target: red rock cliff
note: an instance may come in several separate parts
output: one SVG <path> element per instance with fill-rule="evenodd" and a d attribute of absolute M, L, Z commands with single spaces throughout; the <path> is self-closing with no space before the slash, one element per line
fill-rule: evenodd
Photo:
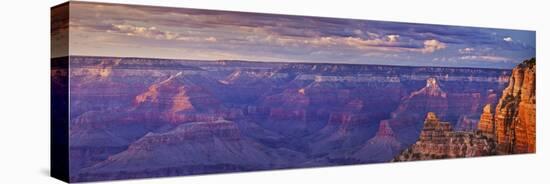
<path fill-rule="evenodd" d="M 536 73 L 536 61 L 534 58 L 526 61 L 514 68 L 510 80 L 508 87 L 504 89 L 501 99 L 500 99 L 495 111 L 495 133 L 498 144 L 498 151 L 500 154 L 515 153 L 532 153 L 536 151 L 536 139 L 535 135 L 536 131 L 536 127 L 535 123 L 536 119 L 536 100 L 535 96 L 536 90 L 536 83 L 535 79 Z"/>
<path fill-rule="evenodd" d="M 494 112 L 490 104 L 486 104 L 484 108 L 478 125 L 478 130 L 483 133 L 486 134 L 494 134 Z"/>

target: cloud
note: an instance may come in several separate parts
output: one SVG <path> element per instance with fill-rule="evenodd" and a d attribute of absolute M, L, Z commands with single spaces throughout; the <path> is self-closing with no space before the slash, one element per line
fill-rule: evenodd
<path fill-rule="evenodd" d="M 279 42 L 287 43 L 295 43 L 297 42 L 305 44 L 310 46 L 323 47 L 331 46 L 339 48 L 346 46 L 349 47 L 364 51 L 371 51 L 394 52 L 410 52 L 431 53 L 446 48 L 446 44 L 434 39 L 429 40 L 425 40 L 422 45 L 418 45 L 413 43 L 405 42 L 398 42 L 398 35 L 391 35 L 391 37 L 387 37 L 387 39 L 375 38 L 377 39 L 366 39 L 358 37 L 319 37 L 308 39 L 301 41 L 294 39 L 281 39 L 285 41 L 284 42 L 279 39 Z"/>
<path fill-rule="evenodd" d="M 113 24 L 111 29 L 107 31 L 110 32 L 114 32 L 124 34 L 128 36 L 135 36 L 139 37 L 150 38 L 160 40 L 176 40 L 181 36 L 177 33 L 176 33 L 168 31 L 159 30 L 155 27 L 154 26 L 148 27 L 136 26 L 128 24 Z"/>
<path fill-rule="evenodd" d="M 221 59 L 225 58 L 238 59 L 242 57 L 246 59 L 274 59 L 285 61 L 339 61 L 352 60 L 359 63 L 380 62 L 402 62 L 406 64 L 416 64 L 428 61 L 434 57 L 433 61 L 460 61 L 464 60 L 487 61 L 503 61 L 507 59 L 501 55 L 516 60 L 534 55 L 534 32 L 470 27 L 416 24 L 363 20 L 286 16 L 288 15 L 257 14 L 233 12 L 142 6 L 116 5 L 78 2 L 73 4 L 70 25 L 73 51 L 78 50 L 94 55 L 94 51 L 104 55 L 131 56 L 137 54 L 151 57 L 206 58 Z M 121 45 L 128 47 L 136 46 L 132 52 L 120 52 Z M 387 56 L 407 56 L 411 58 L 406 61 Z M 456 65 L 466 65 L 473 62 L 463 62 Z M 504 63 L 493 62 L 492 65 L 500 65 Z M 208 53 L 224 53 L 215 56 Z M 453 48 L 448 53 L 446 48 Z M 153 48 L 158 48 L 154 51 L 149 51 Z"/>
<path fill-rule="evenodd" d="M 478 49 L 471 47 L 467 47 L 458 50 L 460 54 L 456 59 L 460 60 L 473 61 L 477 61 L 498 62 L 505 62 L 510 61 L 513 59 L 506 57 L 497 55 L 499 54 L 494 52 L 493 53 L 493 49 L 485 47 L 479 48 Z"/>
<path fill-rule="evenodd" d="M 170 31 L 162 30 L 154 26 L 149 27 L 130 25 L 132 24 L 112 24 L 111 28 L 106 31 L 109 33 L 115 33 L 124 35 L 129 36 L 145 38 L 150 39 L 160 40 L 179 41 L 186 41 L 203 42 L 207 43 L 208 42 L 218 42 L 217 38 L 213 36 L 204 36 L 199 35 L 191 36 L 186 36 L 180 33 Z"/>
<path fill-rule="evenodd" d="M 436 51 L 441 49 L 445 49 L 447 47 L 446 44 L 434 39 L 430 39 L 432 40 L 428 40 L 424 41 L 424 48 L 420 50 L 423 53 L 432 53 Z"/>
<path fill-rule="evenodd" d="M 507 42 L 511 42 L 514 40 L 510 37 L 504 37 L 503 40 Z"/>
<path fill-rule="evenodd" d="M 368 38 L 375 39 L 373 38 L 378 38 L 380 35 L 376 33 L 371 32 L 367 32 L 367 33 Z"/>
<path fill-rule="evenodd" d="M 467 56 L 463 56 L 459 57 L 459 59 L 464 60 L 471 60 L 484 61 L 499 62 L 510 61 L 510 59 L 506 57 L 499 56 L 483 55 L 469 55 Z"/>
<path fill-rule="evenodd" d="M 473 53 L 475 50 L 475 48 L 469 47 L 465 48 L 463 48 L 458 50 L 459 53 L 462 54 L 466 54 Z"/>
<path fill-rule="evenodd" d="M 387 35 L 387 38 L 389 42 L 395 42 L 399 40 L 397 39 L 401 36 L 397 35 Z"/>
<path fill-rule="evenodd" d="M 486 62 L 499 63 L 512 61 L 513 60 L 507 57 L 492 55 L 484 55 L 480 54 L 478 55 L 467 55 L 452 57 L 436 57 L 432 59 L 432 61 L 439 62 L 452 62 L 463 61 L 467 61 L 480 62 L 478 61 Z"/>

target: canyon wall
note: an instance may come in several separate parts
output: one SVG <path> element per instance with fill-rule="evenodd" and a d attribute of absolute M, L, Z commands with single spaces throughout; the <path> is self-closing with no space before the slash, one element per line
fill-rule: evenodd
<path fill-rule="evenodd" d="M 422 130 L 418 139 L 415 143 L 395 157 L 393 161 L 424 160 L 443 158 L 450 158 L 480 156 L 501 154 L 499 155 L 526 153 L 534 153 L 536 150 L 536 83 L 535 79 L 536 75 L 536 61 L 534 58 L 525 61 L 513 69 L 508 86 L 503 90 L 500 99 L 495 107 L 490 104 L 485 104 L 477 125 L 477 130 L 464 130 L 462 127 L 460 131 L 455 130 L 453 131 L 449 123 L 440 122 L 433 112 L 428 113 Z M 460 123 L 457 125 L 470 127 L 469 123 Z"/>
<path fill-rule="evenodd" d="M 515 153 L 534 153 L 536 150 L 536 79 L 536 60 L 533 59 L 522 62 L 520 65 L 513 69 L 509 84 L 504 90 L 495 111 L 494 121 L 495 133 L 498 144 L 498 150 L 500 154 Z"/>
<path fill-rule="evenodd" d="M 477 120 L 485 104 L 496 106 L 497 100 L 508 83 L 510 70 L 494 69 L 397 66 L 307 63 L 281 63 L 238 61 L 209 61 L 103 57 L 71 56 L 70 81 L 70 137 L 71 177 L 76 181 L 86 181 L 123 178 L 130 178 L 269 169 L 388 162 L 410 145 L 415 143 L 422 132 L 426 113 L 434 112 L 442 119 L 450 122 L 443 126 L 456 126 L 461 130 L 470 131 L 477 126 Z M 478 135 L 459 136 L 448 132 L 443 134 L 453 136 L 454 147 L 447 148 L 457 155 L 475 153 L 456 151 L 464 148 L 463 139 L 472 140 Z M 258 158 L 247 162 L 244 158 L 254 158 L 248 152 L 256 154 Z"/>

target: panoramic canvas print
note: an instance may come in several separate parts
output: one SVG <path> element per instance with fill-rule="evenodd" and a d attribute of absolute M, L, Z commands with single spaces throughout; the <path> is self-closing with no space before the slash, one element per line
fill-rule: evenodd
<path fill-rule="evenodd" d="M 52 176 L 68 182 L 79 182 L 219 173 L 424 160 L 532 153 L 536 152 L 536 72 L 535 31 L 361 20 L 192 9 L 83 2 L 70 2 L 52 8 L 51 106 L 52 110 Z"/>

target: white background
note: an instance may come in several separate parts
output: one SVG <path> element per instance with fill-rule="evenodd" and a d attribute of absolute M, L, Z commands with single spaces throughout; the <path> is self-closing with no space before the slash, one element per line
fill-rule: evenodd
<path fill-rule="evenodd" d="M 103 0 L 107 2 L 130 3 L 184 7 L 318 16 L 427 23 L 537 30 L 538 87 L 537 128 L 537 154 L 508 156 L 400 163 L 273 171 L 155 179 L 130 180 L 116 183 L 207 183 L 215 184 L 250 183 L 426 183 L 550 183 L 549 128 L 549 76 L 550 66 L 547 53 L 550 42 L 549 37 L 549 5 L 545 5 L 543 0 L 499 1 L 460 0 L 454 1 L 428 0 L 375 0 L 371 1 L 359 0 L 318 0 L 312 1 L 298 0 L 145 0 Z M 0 61 L 0 183 L 18 183 L 35 184 L 62 183 L 57 180 L 49 177 L 49 29 L 50 7 L 63 2 L 62 0 L 5 0 L 1 6 L 0 39 L 1 54 Z"/>

